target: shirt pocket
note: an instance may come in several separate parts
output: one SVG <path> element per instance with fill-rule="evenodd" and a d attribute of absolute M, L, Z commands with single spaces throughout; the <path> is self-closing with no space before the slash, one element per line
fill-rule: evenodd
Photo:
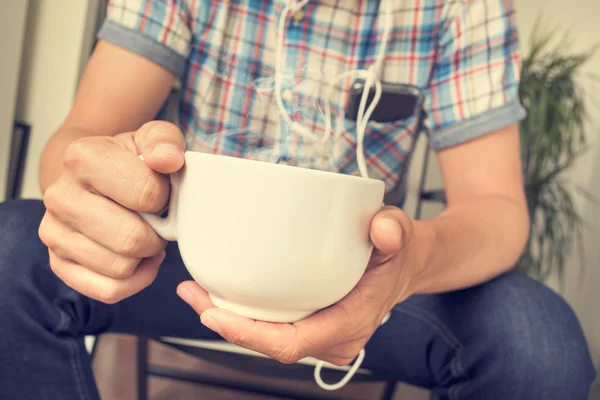
<path fill-rule="evenodd" d="M 380 180 L 384 182 L 386 187 L 385 203 L 398 205 L 402 202 L 405 191 L 405 179 L 410 162 L 411 155 L 418 136 L 420 118 L 414 115 L 408 118 L 385 123 L 374 121 L 369 122 L 365 131 L 364 144 L 365 157 L 369 178 Z M 351 175 L 360 176 L 357 162 L 356 131 L 356 121 L 345 120 L 345 131 L 336 144 L 336 152 L 341 153 L 337 158 L 337 165 L 339 172 Z"/>

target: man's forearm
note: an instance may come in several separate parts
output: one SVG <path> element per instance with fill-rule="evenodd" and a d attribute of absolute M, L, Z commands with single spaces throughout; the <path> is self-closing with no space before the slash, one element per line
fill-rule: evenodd
<path fill-rule="evenodd" d="M 76 140 L 84 137 L 93 135 L 93 133 L 82 129 L 72 128 L 61 128 L 56 132 L 48 142 L 45 147 L 40 160 L 39 183 L 42 193 L 59 177 L 62 172 L 63 167 L 62 162 L 64 153 L 70 144 Z"/>
<path fill-rule="evenodd" d="M 431 293 L 457 290 L 484 282 L 510 269 L 518 259 L 526 243 L 529 231 L 529 219 L 526 207 L 516 200 L 500 196 L 487 196 L 449 208 L 431 221 L 415 221 L 413 238 L 406 249 L 405 264 L 411 278 L 412 284 L 416 293 Z"/>

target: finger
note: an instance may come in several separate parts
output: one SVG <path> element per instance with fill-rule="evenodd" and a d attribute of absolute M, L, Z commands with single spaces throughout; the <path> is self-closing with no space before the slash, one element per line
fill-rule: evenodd
<path fill-rule="evenodd" d="M 173 173 L 181 169 L 184 163 L 185 141 L 182 133 L 179 128 L 172 124 L 164 121 L 154 121 L 146 124 L 134 133 L 134 140 L 147 165 L 155 171 L 165 174 Z"/>
<path fill-rule="evenodd" d="M 133 257 L 122 256 L 91 240 L 80 233 L 73 230 L 58 220 L 51 213 L 46 213 L 40 225 L 39 231 L 39 235 L 43 243 L 55 254 L 62 259 L 72 261 L 105 276 L 120 279 L 128 278 L 133 274 L 141 259 Z"/>
<path fill-rule="evenodd" d="M 130 257 L 142 258 L 157 255 L 165 246 L 166 242 L 158 236 L 152 229 L 137 213 L 130 211 L 106 198 L 93 194 L 70 182 L 68 178 L 63 175 L 55 184 L 48 188 L 44 194 L 44 203 L 48 212 L 67 226 L 103 246 L 116 253 Z"/>
<path fill-rule="evenodd" d="M 201 314 L 201 321 L 205 326 L 219 334 L 227 341 L 234 344 L 260 353 L 286 364 L 294 363 L 309 354 L 310 350 L 302 347 L 296 336 L 296 329 L 293 324 L 272 323 L 250 319 L 226 310 L 212 307 Z"/>
<path fill-rule="evenodd" d="M 194 281 L 186 281 L 179 284 L 177 288 L 177 295 L 180 297 L 194 309 L 194 311 L 200 315 L 207 309 L 215 307 L 210 299 L 207 291 Z"/>
<path fill-rule="evenodd" d="M 338 304 L 320 311 L 304 320 L 291 324 L 272 323 L 252 320 L 222 309 L 215 308 L 209 300 L 208 293 L 195 282 L 191 281 L 182 283 L 178 289 L 178 294 L 187 303 L 201 316 L 201 321 L 205 326 L 219 334 L 228 341 L 239 346 L 259 352 L 284 363 L 293 363 L 309 355 L 321 354 L 329 360 L 326 355 L 333 344 L 341 344 L 356 340 L 358 328 L 357 320 L 342 306 Z M 357 335 L 366 341 L 370 335 L 366 331 Z M 347 355 L 342 360 L 331 357 L 332 362 L 346 361 L 351 356 Z"/>
<path fill-rule="evenodd" d="M 167 178 L 155 172 L 138 157 L 126 142 L 131 140 L 131 134 L 124 134 L 113 138 L 101 137 L 90 137 L 81 139 L 74 142 L 67 148 L 63 161 L 64 167 L 79 184 L 107 197 L 129 209 L 146 212 L 158 212 L 164 208 L 168 200 L 170 190 Z"/>
<path fill-rule="evenodd" d="M 160 265 L 164 259 L 165 253 L 163 252 L 151 258 L 144 259 L 132 275 L 126 279 L 115 279 L 99 274 L 71 261 L 66 260 L 61 258 L 51 251 L 49 251 L 51 269 L 68 286 L 82 294 L 90 298 L 109 304 L 114 304 L 141 291 L 152 283 L 156 277 Z"/>
<path fill-rule="evenodd" d="M 413 229 L 412 222 L 408 216 L 398 208 L 394 207 L 386 207 L 375 216 L 371 222 L 370 237 L 376 249 L 383 254 L 394 254 L 401 250 L 411 239 Z"/>
<path fill-rule="evenodd" d="M 208 298 L 208 293 L 195 282 L 191 281 L 182 283 L 178 288 L 178 294 L 185 301 L 201 316 L 201 321 L 205 326 L 219 334 L 229 342 L 248 349 L 256 351 L 284 363 L 292 363 L 305 356 L 307 349 L 302 349 L 296 339 L 296 328 L 290 324 L 271 323 L 249 319 L 238 315 L 226 310 L 215 308 Z"/>
<path fill-rule="evenodd" d="M 314 356 L 337 365 L 346 365 L 354 359 L 372 334 L 375 325 L 365 320 L 378 318 L 370 316 L 363 318 L 358 314 L 354 319 L 343 305 L 338 304 L 318 312 L 304 320 L 291 324 L 271 323 L 249 319 L 223 309 L 214 308 L 208 297 L 208 293 L 194 281 L 182 283 L 178 289 L 178 294 L 200 315 L 203 324 L 220 335 L 229 342 L 258 352 L 284 363 L 293 363 L 307 356 Z"/>
<path fill-rule="evenodd" d="M 294 363 L 305 357 L 312 356 L 337 365 L 346 365 L 352 361 L 361 350 L 370 335 L 355 335 L 352 328 L 348 329 L 348 325 L 339 324 L 340 318 L 331 318 L 332 313 L 326 309 L 302 321 L 292 324 L 273 323 L 258 321 L 243 317 L 229 311 L 217 308 L 208 308 L 201 315 L 201 321 L 205 326 L 219 334 L 229 342 L 245 348 L 253 350 L 286 364 Z M 338 346 L 332 352 L 332 346 Z"/>

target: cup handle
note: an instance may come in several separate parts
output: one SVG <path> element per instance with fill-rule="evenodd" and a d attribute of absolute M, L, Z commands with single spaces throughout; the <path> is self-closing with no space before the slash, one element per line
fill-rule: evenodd
<path fill-rule="evenodd" d="M 177 241 L 177 219 L 180 182 L 181 178 L 180 172 L 170 174 L 170 177 L 171 192 L 168 207 L 168 215 L 165 219 L 158 215 L 150 213 L 140 212 L 138 213 L 152 228 L 159 236 L 168 241 Z M 142 161 L 144 160 L 142 155 L 138 156 Z"/>

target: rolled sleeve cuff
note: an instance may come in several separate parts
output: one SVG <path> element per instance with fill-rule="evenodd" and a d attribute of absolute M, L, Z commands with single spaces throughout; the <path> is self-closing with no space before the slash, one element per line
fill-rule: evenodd
<path fill-rule="evenodd" d="M 440 150 L 460 144 L 506 127 L 516 122 L 520 121 L 526 117 L 526 111 L 522 105 L 518 102 L 513 102 L 485 112 L 474 117 L 457 123 L 451 126 L 432 133 L 430 143 L 433 150 Z"/>
<path fill-rule="evenodd" d="M 105 40 L 126 49 L 136 53 L 150 60 L 171 72 L 179 79 L 183 78 L 186 68 L 186 59 L 172 49 L 138 31 L 128 28 L 113 21 L 108 20 L 103 25 L 98 34 L 98 39 Z"/>

